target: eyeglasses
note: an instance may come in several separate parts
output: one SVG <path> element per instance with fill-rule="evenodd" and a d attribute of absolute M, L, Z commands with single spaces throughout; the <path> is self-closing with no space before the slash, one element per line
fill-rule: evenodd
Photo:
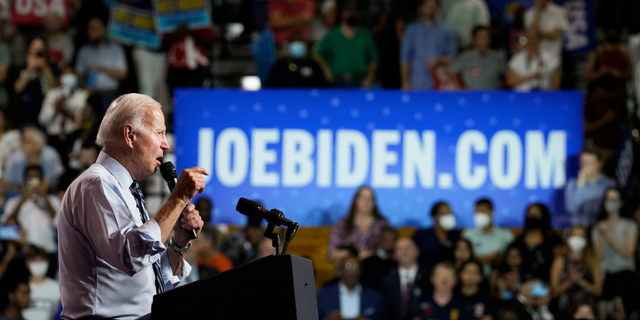
<path fill-rule="evenodd" d="M 353 263 L 347 262 L 346 264 L 345 262 L 344 268 L 347 270 L 358 270 L 359 268 L 359 264 L 357 263 Z"/>

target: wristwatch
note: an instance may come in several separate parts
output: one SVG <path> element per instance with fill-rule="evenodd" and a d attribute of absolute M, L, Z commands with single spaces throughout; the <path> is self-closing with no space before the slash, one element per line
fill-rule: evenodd
<path fill-rule="evenodd" d="M 174 243 L 172 237 L 169 241 L 169 244 L 173 250 L 177 252 L 177 253 L 184 254 L 188 252 L 192 245 L 192 244 L 191 240 L 187 246 L 183 248 L 178 246 Z"/>

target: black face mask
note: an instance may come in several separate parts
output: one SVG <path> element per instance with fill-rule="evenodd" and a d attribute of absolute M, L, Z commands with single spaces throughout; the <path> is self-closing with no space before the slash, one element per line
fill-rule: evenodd
<path fill-rule="evenodd" d="M 530 229 L 528 230 L 535 229 L 543 229 L 543 226 L 542 219 L 534 217 L 527 217 L 525 220 L 525 229 Z"/>
<path fill-rule="evenodd" d="M 352 27 L 356 27 L 360 25 L 360 19 L 358 15 L 356 14 L 352 14 L 346 19 L 346 23 L 350 26 Z"/>

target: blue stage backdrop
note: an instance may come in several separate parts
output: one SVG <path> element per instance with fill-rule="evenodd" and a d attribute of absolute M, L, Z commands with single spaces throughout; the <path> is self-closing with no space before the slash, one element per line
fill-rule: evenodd
<path fill-rule="evenodd" d="M 215 202 L 214 222 L 244 224 L 246 219 L 234 210 L 240 196 L 262 201 L 266 208 L 277 208 L 303 226 L 329 225 L 345 215 L 358 187 L 368 185 L 375 189 L 380 210 L 395 226 L 428 226 L 432 223 L 428 213 L 433 202 L 444 200 L 451 204 L 460 227 L 472 227 L 473 204 L 480 196 L 494 199 L 497 223 L 504 226 L 521 227 L 526 206 L 533 202 L 542 202 L 550 205 L 556 223 L 562 224 L 564 212 L 562 191 L 566 181 L 576 173 L 575 161 L 582 147 L 582 96 L 579 92 L 529 93 L 497 92 L 464 92 L 451 93 L 384 91 L 294 90 L 265 90 L 259 91 L 182 89 L 176 91 L 174 122 L 177 164 L 178 170 L 198 165 L 209 170 L 205 194 Z"/>

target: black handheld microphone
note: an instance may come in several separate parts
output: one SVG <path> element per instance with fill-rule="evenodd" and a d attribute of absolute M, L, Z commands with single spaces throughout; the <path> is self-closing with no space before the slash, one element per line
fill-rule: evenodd
<path fill-rule="evenodd" d="M 286 218 L 282 212 L 276 209 L 269 211 L 262 207 L 259 203 L 242 197 L 238 202 L 236 208 L 238 212 L 251 218 L 260 219 L 265 219 L 267 222 L 276 226 L 287 226 L 287 242 L 291 242 L 300 224 Z"/>
<path fill-rule="evenodd" d="M 177 180 L 177 175 L 175 167 L 172 162 L 168 161 L 160 165 L 160 171 L 163 178 L 166 182 L 171 193 L 176 186 Z M 195 229 L 190 230 L 186 230 L 192 240 L 197 238 L 197 234 Z M 181 213 L 180 220 L 184 217 Z"/>

